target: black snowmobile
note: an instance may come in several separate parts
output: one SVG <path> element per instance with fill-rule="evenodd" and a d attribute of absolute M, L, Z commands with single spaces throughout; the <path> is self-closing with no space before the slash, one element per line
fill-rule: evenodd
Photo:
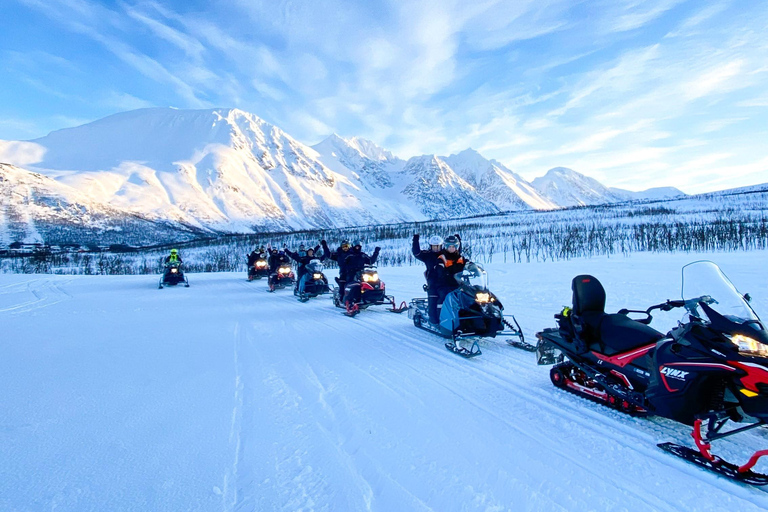
<path fill-rule="evenodd" d="M 287 263 L 279 265 L 274 276 L 270 277 L 270 282 L 268 286 L 268 291 L 273 292 L 278 289 L 282 289 L 295 283 L 295 277 L 291 265 Z"/>
<path fill-rule="evenodd" d="M 512 323 L 508 322 L 503 315 L 503 306 L 496 295 L 488 290 L 488 277 L 482 266 L 470 261 L 461 273 L 456 275 L 459 287 L 447 295 L 442 305 L 439 324 L 431 324 L 428 318 L 428 298 L 413 298 L 410 304 L 409 315 L 415 326 L 452 340 L 444 345 L 449 350 L 466 358 L 478 356 L 482 353 L 477 343 L 478 339 L 485 337 L 507 337 L 507 344 L 530 351 L 535 351 L 536 347 L 526 342 L 518 322 L 511 316 Z M 469 349 L 459 346 L 462 339 L 473 341 Z"/>
<path fill-rule="evenodd" d="M 294 289 L 294 294 L 300 302 L 305 302 L 312 298 L 322 294 L 330 292 L 330 288 L 326 277 L 323 272 L 324 268 L 322 262 L 318 259 L 313 259 L 307 264 L 306 269 L 308 276 L 305 282 L 303 292 L 299 292 L 298 287 L 298 280 Z"/>
<path fill-rule="evenodd" d="M 189 287 L 188 281 L 184 273 L 181 269 L 181 263 L 177 262 L 173 262 L 165 264 L 164 270 L 159 282 L 159 289 L 161 289 L 165 286 L 174 286 L 183 283 L 185 287 Z"/>
<path fill-rule="evenodd" d="M 588 275 L 577 276 L 572 282 L 573 305 L 555 316 L 559 326 L 537 333 L 539 364 L 554 364 L 549 373 L 555 386 L 633 415 L 658 415 L 692 426 L 696 449 L 665 442 L 657 446 L 677 456 L 735 480 L 754 485 L 768 485 L 768 476 L 752 471 L 759 458 L 768 454 L 768 450 L 758 451 L 740 467 L 711 454 L 710 442 L 768 424 L 768 331 L 748 303 L 749 295 L 742 296 L 713 262 L 701 261 L 684 266 L 682 300 L 670 300 L 641 311 L 622 310 L 615 314 L 604 313 L 605 291 L 597 279 Z M 687 318 L 665 335 L 649 326 L 654 310 L 669 311 L 675 308 L 685 308 Z M 730 422 L 742 422 L 748 425 L 726 431 L 722 429 Z M 643 315 L 639 320 L 631 319 L 629 313 Z"/>
<path fill-rule="evenodd" d="M 269 268 L 268 263 L 266 259 L 260 258 L 253 265 L 248 268 L 248 281 L 259 279 L 269 276 Z"/>
<path fill-rule="evenodd" d="M 344 303 L 344 298 L 340 296 L 338 287 L 333 287 L 333 300 L 336 307 L 345 309 L 345 315 L 354 317 L 361 311 L 373 305 L 379 305 L 390 304 L 391 306 L 388 311 L 396 313 L 401 313 L 407 309 L 405 302 L 401 303 L 400 307 L 397 307 L 394 297 L 386 294 L 386 287 L 384 282 L 380 280 L 377 267 L 372 265 L 366 265 L 363 269 L 357 273 L 355 280 L 347 283 L 345 293 L 353 299 L 347 304 Z"/>

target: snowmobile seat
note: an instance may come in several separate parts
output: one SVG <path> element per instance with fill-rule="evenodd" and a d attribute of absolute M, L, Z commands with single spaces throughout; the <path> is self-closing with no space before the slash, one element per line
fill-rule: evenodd
<path fill-rule="evenodd" d="M 600 323 L 599 336 L 603 354 L 610 356 L 624 352 L 653 343 L 663 338 L 664 335 L 649 326 L 634 320 L 623 314 L 605 314 Z"/>
<path fill-rule="evenodd" d="M 573 312 L 578 315 L 582 315 L 587 312 L 597 312 L 604 313 L 606 298 L 606 294 L 602 285 L 595 277 L 588 275 L 579 275 L 574 278 L 572 282 L 573 300 Z"/>
<path fill-rule="evenodd" d="M 572 318 L 576 332 L 587 344 L 598 342 L 600 337 L 600 324 L 605 314 L 606 293 L 602 285 L 595 277 L 588 275 L 577 275 L 572 282 L 573 299 L 572 297 L 573 307 Z"/>

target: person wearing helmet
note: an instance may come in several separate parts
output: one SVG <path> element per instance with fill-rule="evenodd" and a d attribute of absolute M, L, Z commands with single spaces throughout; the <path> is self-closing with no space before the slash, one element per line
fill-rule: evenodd
<path fill-rule="evenodd" d="M 456 275 L 462 272 L 466 263 L 465 258 L 460 254 L 461 244 L 460 236 L 457 234 L 446 237 L 443 250 L 439 253 L 433 275 L 433 280 L 430 286 L 431 294 L 434 294 L 436 305 L 433 312 L 436 316 L 437 322 L 432 323 L 438 323 L 443 302 L 448 294 L 459 287 L 459 283 L 456 279 Z"/>
<path fill-rule="evenodd" d="M 361 287 L 359 280 L 358 273 L 362 271 L 366 265 L 375 265 L 381 248 L 376 246 L 372 255 L 368 255 L 362 251 L 362 243 L 359 239 L 354 241 L 348 255 L 346 256 L 344 264 L 345 270 L 345 282 L 349 283 L 345 295 L 340 295 L 343 299 L 343 301 L 348 310 L 354 304 L 360 301 Z"/>
<path fill-rule="evenodd" d="M 430 248 L 427 250 L 421 250 L 419 242 L 420 236 L 416 233 L 413 238 L 412 253 L 415 258 L 425 263 L 426 269 L 424 273 L 427 283 L 426 290 L 428 294 L 428 314 L 430 323 L 438 324 L 441 305 L 447 294 L 458 286 L 454 276 L 463 270 L 464 260 L 460 253 L 461 244 L 459 235 L 451 235 L 444 240 L 439 236 L 435 235 L 429 238 Z"/>
<path fill-rule="evenodd" d="M 177 249 L 173 248 L 175 249 L 171 249 L 170 254 L 165 258 L 164 262 L 166 265 L 174 263 L 182 264 L 182 260 Z"/>
<path fill-rule="evenodd" d="M 303 294 L 306 282 L 311 276 L 307 269 L 307 265 L 313 260 L 318 259 L 322 261 L 326 258 L 325 253 L 320 257 L 315 256 L 316 249 L 311 247 L 305 250 L 304 256 L 301 256 L 301 252 L 295 253 L 286 249 L 286 254 L 292 259 L 298 263 L 297 276 L 297 290 L 299 294 Z"/>
<path fill-rule="evenodd" d="M 277 283 L 277 273 L 278 269 L 281 265 L 290 263 L 290 259 L 285 254 L 284 250 L 279 251 L 273 247 L 270 251 L 269 261 L 268 259 L 270 274 L 268 280 L 269 287 L 271 288 Z"/>
<path fill-rule="evenodd" d="M 335 251 L 331 251 L 325 240 L 321 240 L 321 244 L 324 254 L 327 258 L 337 262 L 339 269 L 339 277 L 335 278 L 339 288 L 339 297 L 344 297 L 346 282 L 345 278 L 346 274 L 345 260 L 350 253 L 351 245 L 349 239 L 343 239 L 339 247 Z"/>
<path fill-rule="evenodd" d="M 255 249 L 247 255 L 247 265 L 249 269 L 253 267 L 256 261 L 261 258 L 261 254 L 258 249 Z"/>

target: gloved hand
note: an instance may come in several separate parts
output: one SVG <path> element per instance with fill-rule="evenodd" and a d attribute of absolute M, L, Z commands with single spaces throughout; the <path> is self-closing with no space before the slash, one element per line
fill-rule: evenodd
<path fill-rule="evenodd" d="M 460 242 L 461 240 L 461 238 L 459 234 L 458 233 L 454 235 Z"/>
<path fill-rule="evenodd" d="M 326 240 L 321 240 L 320 242 L 323 246 L 327 245 L 327 244 Z"/>
<path fill-rule="evenodd" d="M 378 252 L 382 249 L 378 246 L 376 247 L 375 248 L 375 252 Z"/>
<path fill-rule="evenodd" d="M 417 241 L 419 241 L 420 235 L 418 234 L 414 234 L 413 237 L 413 241 L 419 242 Z"/>

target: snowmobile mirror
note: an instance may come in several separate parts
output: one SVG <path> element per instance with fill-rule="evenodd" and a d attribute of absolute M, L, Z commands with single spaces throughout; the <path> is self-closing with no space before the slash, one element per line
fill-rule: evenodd
<path fill-rule="evenodd" d="M 748 303 L 750 303 L 752 300 L 752 298 L 749 293 L 746 293 L 744 296 L 745 301 Z"/>

